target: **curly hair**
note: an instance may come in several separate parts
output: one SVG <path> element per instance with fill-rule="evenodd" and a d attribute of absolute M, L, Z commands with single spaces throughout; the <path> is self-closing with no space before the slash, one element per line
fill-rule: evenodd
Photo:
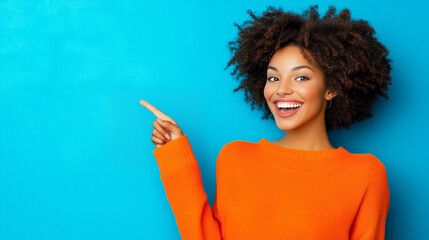
<path fill-rule="evenodd" d="M 349 129 L 351 123 L 372 117 L 372 105 L 377 99 L 377 94 L 387 99 L 387 94 L 381 90 L 387 91 L 388 84 L 392 84 L 390 74 L 391 68 L 390 61 L 387 57 L 388 51 L 373 35 L 376 31 L 364 20 L 351 20 L 350 11 L 346 8 L 336 15 L 336 8 L 332 5 L 321 19 L 317 10 L 319 5 L 313 5 L 301 15 L 290 12 L 285 12 L 280 8 L 276 9 L 270 5 L 259 18 L 250 10 L 246 11 L 253 20 L 247 20 L 241 25 L 234 23 L 239 30 L 237 41 L 228 42 L 229 49 L 233 56 L 225 68 L 234 67 L 231 73 L 241 83 L 233 92 L 244 89 L 246 102 L 250 102 L 252 111 L 257 106 L 265 111 L 262 119 L 274 118 L 265 100 L 263 92 L 266 81 L 266 75 L 267 67 L 272 56 L 275 52 L 289 44 L 292 44 L 299 47 L 305 59 L 310 63 L 314 63 L 304 50 L 308 50 L 319 67 L 325 72 L 325 86 L 338 94 L 332 100 L 332 106 L 326 109 L 325 120 L 327 131 L 337 128 L 344 128 Z"/>

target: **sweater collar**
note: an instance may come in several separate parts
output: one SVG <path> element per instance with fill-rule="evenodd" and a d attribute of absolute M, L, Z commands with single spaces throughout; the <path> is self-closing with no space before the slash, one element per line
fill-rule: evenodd
<path fill-rule="evenodd" d="M 331 158 L 340 158 L 344 156 L 349 153 L 348 151 L 341 146 L 335 149 L 317 150 L 307 150 L 287 148 L 278 145 L 265 139 L 266 138 L 263 138 L 257 143 L 265 147 L 287 155 L 291 157 L 302 158 L 320 159 Z"/>

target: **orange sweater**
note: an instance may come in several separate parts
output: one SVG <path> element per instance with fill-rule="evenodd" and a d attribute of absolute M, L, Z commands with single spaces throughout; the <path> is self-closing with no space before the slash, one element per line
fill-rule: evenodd
<path fill-rule="evenodd" d="M 153 150 L 160 172 L 160 176 L 165 189 L 167 198 L 172 208 L 182 239 L 186 240 L 255 239 L 259 240 L 268 239 L 309 239 L 313 240 L 324 239 L 330 240 L 345 239 L 384 239 L 386 218 L 389 210 L 390 198 L 385 166 L 372 154 L 354 154 L 341 147 L 334 149 L 313 151 L 285 148 L 263 139 L 256 143 L 241 141 L 233 141 L 223 146 L 217 158 L 216 167 L 216 184 L 215 199 L 212 208 L 208 202 L 203 187 L 199 168 L 186 134 Z"/>

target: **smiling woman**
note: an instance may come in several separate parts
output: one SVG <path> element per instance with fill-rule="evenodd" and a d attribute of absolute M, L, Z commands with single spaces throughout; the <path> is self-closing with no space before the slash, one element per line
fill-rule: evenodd
<path fill-rule="evenodd" d="M 329 142 L 327 130 L 338 128 L 348 128 L 351 123 L 371 116 L 371 105 L 378 95 L 388 97 L 381 89 L 387 89 L 390 79 L 390 66 L 386 48 L 371 35 L 375 32 L 364 20 L 351 21 L 349 9 L 344 9 L 339 15 L 335 15 L 335 7 L 330 7 L 323 19 L 318 18 L 317 5 L 305 12 L 303 16 L 270 7 L 259 18 L 249 11 L 253 21 L 246 21 L 239 29 L 239 38 L 230 44 L 230 49 L 234 54 L 227 66 L 235 65 L 232 74 L 242 81 L 236 90 L 245 89 L 246 98 L 252 105 L 265 106 L 265 119 L 271 114 L 280 129 L 285 131 L 284 138 L 271 143 L 264 138 L 257 142 L 235 141 L 225 144 L 217 157 L 216 170 L 216 192 L 213 207 L 209 205 L 202 184 L 199 168 L 186 134 L 182 132 L 175 121 L 146 102 L 141 103 L 158 117 L 167 121 L 155 122 L 152 141 L 157 148 L 153 152 L 159 166 L 162 180 L 182 238 L 191 240 L 224 239 L 353 239 L 385 239 L 385 224 L 390 204 L 390 196 L 385 167 L 379 159 L 371 154 L 359 154 L 351 153 L 342 147 L 334 148 Z"/>

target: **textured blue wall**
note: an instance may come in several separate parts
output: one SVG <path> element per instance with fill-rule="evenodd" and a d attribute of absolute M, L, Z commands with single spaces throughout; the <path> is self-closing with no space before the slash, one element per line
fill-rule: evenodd
<path fill-rule="evenodd" d="M 427 177 L 428 167 L 427 159 L 428 113 L 426 91 L 429 87 L 427 72 L 428 34 L 426 12 L 428 4 L 422 1 L 324 1 L 281 1 L 231 0 L 224 3 L 199 1 L 178 2 L 173 0 L 153 1 L 0 1 L 0 240 L 32 239 L 181 239 L 159 175 L 159 170 L 152 152 L 151 133 L 154 116 L 138 103 L 140 99 L 146 100 L 174 119 L 188 136 L 200 166 L 204 185 L 210 204 L 214 201 L 216 158 L 222 146 L 233 140 L 259 141 L 263 137 L 274 142 L 283 135 L 273 121 L 261 120 L 262 112 L 254 110 L 244 101 L 244 92 L 233 93 L 238 84 L 224 69 L 230 56 L 226 43 L 236 38 L 237 30 L 232 23 L 249 19 L 246 10 L 251 9 L 261 14 L 268 4 L 301 13 L 312 4 L 318 4 L 323 15 L 331 3 L 340 11 L 345 7 L 350 8 L 353 18 L 366 19 L 375 28 L 377 37 L 390 51 L 393 69 L 388 101 L 382 99 L 374 105 L 374 117 L 354 125 L 350 129 L 329 133 L 334 147 L 342 146 L 354 153 L 373 153 L 386 165 L 391 195 L 391 204 L 386 227 L 386 239 L 424 239 L 424 229 L 429 221 Z"/>

